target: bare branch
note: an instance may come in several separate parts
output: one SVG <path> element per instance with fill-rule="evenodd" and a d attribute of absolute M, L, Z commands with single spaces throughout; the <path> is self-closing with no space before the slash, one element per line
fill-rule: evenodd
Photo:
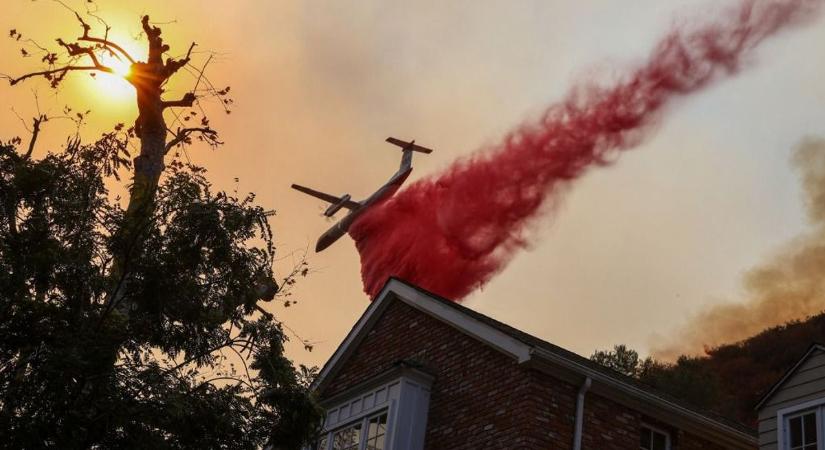
<path fill-rule="evenodd" d="M 189 392 L 192 393 L 206 386 L 211 385 L 212 382 L 217 381 L 235 381 L 250 388 L 253 392 L 253 393 L 257 392 L 254 386 L 248 382 L 242 379 L 236 377 L 226 376 L 219 376 L 204 381 L 196 387 L 192 388 Z"/>
<path fill-rule="evenodd" d="M 195 85 L 192 91 L 195 92 L 197 91 L 200 84 L 202 78 L 203 78 L 206 68 L 209 64 L 211 61 L 213 57 L 214 56 L 210 54 L 203 66 L 199 71 L 197 80 L 196 81 Z"/>
<path fill-rule="evenodd" d="M 143 30 L 146 35 L 149 42 L 149 54 L 146 63 L 162 65 L 162 54 L 169 50 L 169 46 L 163 43 L 163 39 L 161 37 L 161 29 L 150 24 L 148 15 L 144 15 L 141 22 Z"/>
<path fill-rule="evenodd" d="M 42 123 L 48 120 L 48 116 L 42 114 L 37 117 L 33 118 L 32 134 L 27 151 L 24 156 L 24 159 L 29 159 L 31 156 L 35 147 L 35 144 L 40 132 Z"/>
<path fill-rule="evenodd" d="M 103 38 L 94 37 L 89 35 L 90 27 L 82 18 L 79 13 L 75 12 L 76 17 L 80 22 L 84 31 L 82 36 L 77 39 L 80 41 L 93 42 L 101 45 L 114 56 L 120 58 L 122 56 L 132 64 L 136 62 L 130 54 L 118 44 L 108 40 L 108 33 L 111 27 L 98 17 L 94 16 L 105 25 L 106 31 Z"/>
<path fill-rule="evenodd" d="M 192 51 L 197 44 L 193 42 L 190 46 L 185 57 L 181 59 L 176 60 L 172 58 L 168 58 L 166 63 L 164 67 L 164 77 L 167 79 L 171 77 L 175 73 L 190 62 L 191 56 Z"/>
<path fill-rule="evenodd" d="M 108 73 L 114 73 L 111 68 L 104 66 L 67 66 L 59 68 L 29 73 L 16 78 L 8 77 L 11 85 L 15 85 L 20 82 L 32 77 L 41 76 L 45 76 L 51 80 L 52 75 L 58 74 L 59 76 L 55 78 L 61 81 L 65 74 L 71 71 L 96 71 Z"/>
<path fill-rule="evenodd" d="M 163 108 L 172 107 L 192 107 L 196 98 L 195 94 L 193 92 L 189 92 L 184 95 L 180 100 L 170 101 L 163 101 L 162 104 Z"/>
<path fill-rule="evenodd" d="M 276 323 L 283 328 L 287 329 L 291 334 L 301 342 L 304 347 L 304 349 L 311 352 L 317 342 L 313 342 L 302 337 L 293 329 L 280 320 L 275 319 L 274 315 L 263 308 L 256 303 L 255 308 L 265 318 Z"/>
<path fill-rule="evenodd" d="M 190 143 L 190 136 L 194 133 L 200 133 L 212 146 L 223 144 L 217 138 L 218 134 L 217 131 L 207 127 L 198 127 L 194 128 L 187 128 L 179 129 L 174 133 L 174 137 L 166 145 L 166 153 L 176 146 L 183 143 Z"/>
<path fill-rule="evenodd" d="M 130 64 L 135 64 L 136 61 L 127 51 L 117 44 L 106 39 L 102 38 L 98 38 L 90 36 L 85 35 L 77 39 L 80 41 L 92 42 L 100 44 L 114 56 L 120 59 L 121 56 L 130 62 Z"/>
<path fill-rule="evenodd" d="M 85 47 L 76 43 L 67 43 L 61 39 L 56 39 L 57 43 L 66 50 L 69 56 L 73 58 L 84 56 L 88 56 L 92 62 L 92 66 L 82 66 L 70 64 L 62 67 L 28 73 L 16 78 L 6 76 L 12 86 L 20 82 L 29 78 L 39 76 L 45 76 L 50 82 L 52 87 L 56 87 L 69 71 L 94 71 L 106 73 L 114 73 L 113 69 L 100 63 L 95 53 L 95 49 L 91 47 Z"/>
<path fill-rule="evenodd" d="M 76 43 L 65 43 L 62 39 L 57 39 L 58 44 L 66 49 L 69 56 L 74 57 L 78 56 L 87 55 L 92 61 L 95 66 L 100 67 L 104 67 L 99 61 L 95 52 L 95 49 L 91 47 L 85 47 L 80 45 Z"/>
<path fill-rule="evenodd" d="M 135 61 L 127 51 L 117 44 L 108 40 L 108 34 L 111 28 L 103 19 L 93 13 L 87 8 L 86 13 L 100 22 L 105 28 L 105 33 L 103 38 L 94 37 L 89 35 L 91 27 L 82 17 L 80 13 L 63 2 L 59 0 L 54 1 L 73 13 L 83 29 L 83 35 L 77 39 L 80 41 L 91 42 L 99 44 L 111 54 L 119 59 L 124 58 L 134 65 Z"/>
<path fill-rule="evenodd" d="M 91 28 L 82 18 L 78 12 L 73 10 L 70 8 L 68 9 L 72 10 L 74 12 L 75 16 L 80 23 L 84 31 L 83 36 L 87 36 Z M 107 28 L 107 35 L 108 33 L 108 26 Z M 67 8 L 69 7 L 65 5 L 64 4 Z"/>

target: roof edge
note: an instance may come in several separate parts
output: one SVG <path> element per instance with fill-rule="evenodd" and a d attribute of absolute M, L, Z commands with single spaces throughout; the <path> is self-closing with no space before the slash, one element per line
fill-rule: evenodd
<path fill-rule="evenodd" d="M 325 383 L 339 369 L 377 321 L 392 299 L 397 299 L 417 310 L 448 324 L 514 358 L 520 363 L 528 361 L 532 356 L 531 346 L 464 313 L 433 299 L 432 295 L 402 280 L 393 277 L 388 280 L 374 301 L 365 311 L 324 366 L 316 379 L 309 388 L 313 391 L 318 391 L 325 387 Z"/>
<path fill-rule="evenodd" d="M 391 291 L 390 285 L 393 280 L 389 280 L 384 286 L 377 297 L 372 301 L 353 326 L 344 339 L 324 365 L 316 378 L 310 386 L 310 390 L 314 392 L 322 389 L 330 376 L 334 374 L 339 367 L 341 362 L 345 361 L 353 349 L 353 344 L 360 342 L 365 334 L 364 330 L 373 322 L 377 320 L 378 312 L 386 308 L 387 300 Z"/>
<path fill-rule="evenodd" d="M 562 356 L 541 348 L 535 348 L 534 355 L 547 361 L 590 378 L 595 382 L 651 403 L 660 408 L 664 408 L 698 423 L 712 427 L 720 432 L 731 436 L 738 440 L 743 440 L 752 443 L 756 443 L 756 436 L 728 425 L 713 418 L 669 400 L 646 390 L 600 372 Z"/>
<path fill-rule="evenodd" d="M 477 315 L 491 321 L 495 320 L 459 305 L 398 278 L 392 277 L 385 284 L 376 298 L 359 319 L 335 352 L 326 363 L 311 387 L 313 391 L 320 391 L 342 366 L 375 324 L 392 300 L 396 299 L 479 340 L 522 363 L 527 363 L 534 360 L 541 360 L 583 376 L 589 376 L 603 385 L 672 412 L 694 422 L 707 425 L 721 433 L 741 442 L 756 443 L 755 436 L 663 397 L 615 377 L 610 376 L 564 355 L 527 342 L 473 316 Z"/>
<path fill-rule="evenodd" d="M 812 343 L 803 355 L 803 356 L 799 358 L 797 362 L 780 377 L 778 381 L 773 384 L 769 390 L 765 393 L 754 407 L 755 410 L 759 410 L 793 374 L 795 374 L 798 368 L 810 357 L 813 352 L 817 350 L 825 352 L 825 345 L 818 343 Z"/>

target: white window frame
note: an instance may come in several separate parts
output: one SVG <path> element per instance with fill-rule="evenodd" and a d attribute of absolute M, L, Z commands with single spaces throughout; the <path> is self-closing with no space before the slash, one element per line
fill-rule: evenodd
<path fill-rule="evenodd" d="M 390 407 L 384 407 L 365 415 L 359 419 L 348 422 L 323 433 L 327 439 L 327 443 L 325 448 L 319 448 L 316 450 L 331 450 L 334 442 L 334 437 L 335 433 L 353 426 L 360 423 L 362 432 L 358 446 L 358 450 L 365 450 L 368 441 L 369 421 L 374 418 L 384 415 L 388 416 L 385 428 L 385 449 L 388 444 L 388 435 L 391 424 L 390 423 L 391 418 L 390 409 L 394 406 L 394 402 Z M 317 439 L 320 441 L 321 437 Z"/>
<path fill-rule="evenodd" d="M 642 422 L 641 425 L 641 429 L 647 428 L 654 432 L 661 434 L 665 436 L 666 443 L 665 450 L 672 450 L 672 444 L 671 433 L 668 431 L 659 427 L 652 425 L 648 423 Z"/>
<path fill-rule="evenodd" d="M 817 450 L 825 450 L 825 397 L 798 404 L 777 411 L 777 441 L 779 450 L 789 450 L 790 446 L 788 428 L 790 419 L 812 412 L 816 412 L 817 438 Z"/>
<path fill-rule="evenodd" d="M 322 436 L 327 436 L 327 446 L 321 450 L 331 450 L 334 433 L 358 423 L 362 423 L 362 432 L 366 434 L 369 420 L 384 413 L 387 414 L 385 441 L 385 450 L 423 450 L 429 405 L 430 389 L 433 379 L 432 375 L 406 365 L 400 365 L 333 397 L 322 401 L 321 406 L 327 411 L 324 424 L 314 444 L 317 447 Z M 362 437 L 357 450 L 366 450 L 366 439 Z M 317 450 L 312 446 L 308 446 L 304 450 Z"/>

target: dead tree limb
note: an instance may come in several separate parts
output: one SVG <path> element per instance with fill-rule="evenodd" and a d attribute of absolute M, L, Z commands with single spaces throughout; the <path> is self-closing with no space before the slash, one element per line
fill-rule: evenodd
<path fill-rule="evenodd" d="M 176 146 L 183 143 L 189 143 L 190 137 L 193 133 L 201 133 L 210 145 L 218 145 L 222 143 L 217 140 L 218 133 L 213 129 L 206 127 L 194 127 L 192 128 L 187 128 L 179 129 L 174 133 L 174 137 L 166 144 L 166 153 Z"/>

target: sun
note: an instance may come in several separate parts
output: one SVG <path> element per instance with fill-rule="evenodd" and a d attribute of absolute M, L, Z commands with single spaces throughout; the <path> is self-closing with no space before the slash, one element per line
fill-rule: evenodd
<path fill-rule="evenodd" d="M 101 64 L 112 69 L 112 73 L 105 73 L 101 72 L 95 73 L 94 80 L 92 84 L 92 88 L 104 95 L 107 98 L 113 100 L 126 100 L 134 97 L 135 93 L 134 88 L 126 79 L 130 72 L 130 63 L 127 61 L 108 54 L 100 54 L 99 59 Z"/>
<path fill-rule="evenodd" d="M 130 64 L 126 61 L 118 58 L 110 57 L 110 61 L 103 62 L 104 64 L 112 69 L 114 73 L 113 74 L 122 78 L 128 76 L 131 71 Z M 102 58 L 104 60 L 108 58 Z"/>
<path fill-rule="evenodd" d="M 134 99 L 135 95 L 135 88 L 126 80 L 131 72 L 131 64 L 127 59 L 115 54 L 104 52 L 98 52 L 97 56 L 99 61 L 102 65 L 112 69 L 112 73 L 99 72 L 95 72 L 90 88 L 103 97 L 113 102 L 120 102 Z M 117 39 L 117 37 L 109 37 L 114 41 L 118 42 L 121 46 L 125 48 L 133 58 L 138 59 L 142 56 L 142 51 L 138 43 L 131 39 Z"/>

